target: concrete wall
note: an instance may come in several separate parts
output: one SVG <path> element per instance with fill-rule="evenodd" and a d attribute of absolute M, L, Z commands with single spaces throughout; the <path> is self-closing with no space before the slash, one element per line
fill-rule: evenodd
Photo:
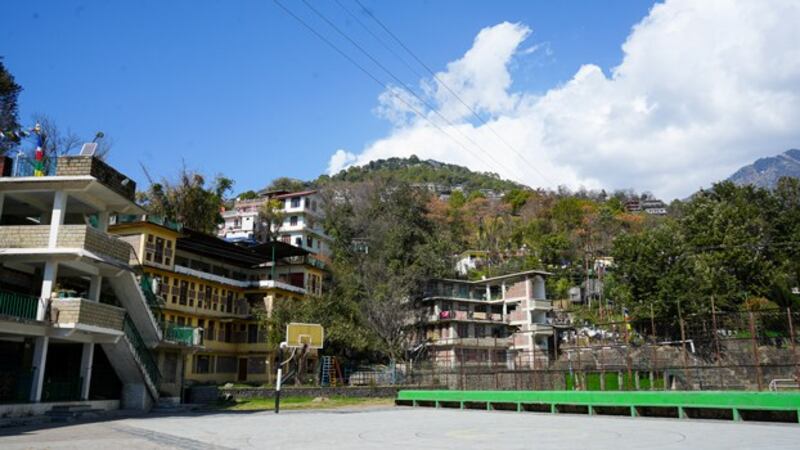
<path fill-rule="evenodd" d="M 19 417 L 24 417 L 44 414 L 51 410 L 54 406 L 79 405 L 90 405 L 92 409 L 113 410 L 119 409 L 120 405 L 120 400 L 97 400 L 95 401 L 56 402 L 48 403 L 34 403 L 12 404 L 0 404 L 0 418 Z"/>
<path fill-rule="evenodd" d="M 89 175 L 94 177 L 107 186 L 124 197 L 132 201 L 135 199 L 136 183 L 107 164 L 98 158 L 86 156 L 68 156 L 58 158 L 56 176 L 74 176 Z"/>
<path fill-rule="evenodd" d="M 73 299 L 57 299 L 53 301 L 52 306 L 54 312 L 57 311 L 53 316 L 59 324 L 72 324 L 77 323 L 115 330 L 122 331 L 125 312 L 124 309 L 83 299 L 71 298 Z"/>
<path fill-rule="evenodd" d="M 362 397 L 385 398 L 395 398 L 400 387 L 394 386 L 377 387 L 331 387 L 327 388 L 315 387 L 284 387 L 281 392 L 283 397 L 297 396 L 308 397 Z M 224 398 L 243 399 L 266 398 L 274 398 L 275 394 L 274 388 L 222 388 L 215 386 L 190 387 L 189 399 L 190 403 L 211 403 Z"/>

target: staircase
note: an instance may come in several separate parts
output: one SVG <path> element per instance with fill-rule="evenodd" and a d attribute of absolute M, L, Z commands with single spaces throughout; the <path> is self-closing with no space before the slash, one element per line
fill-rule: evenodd
<path fill-rule="evenodd" d="M 162 331 L 151 309 L 158 307 L 157 300 L 145 279 L 138 280 L 132 272 L 125 271 L 120 275 L 109 280 L 115 295 L 127 312 L 123 326 L 123 336 L 115 343 L 101 344 L 116 373 L 123 384 L 122 405 L 123 409 L 140 409 L 149 410 L 159 399 L 160 374 L 156 360 L 151 350 L 163 339 Z"/>
<path fill-rule="evenodd" d="M 116 373 L 123 385 L 122 407 L 126 409 L 149 409 L 158 398 L 158 388 L 161 376 L 155 358 L 138 332 L 131 318 L 126 316 L 124 324 L 124 335 L 114 344 L 101 344 Z"/>

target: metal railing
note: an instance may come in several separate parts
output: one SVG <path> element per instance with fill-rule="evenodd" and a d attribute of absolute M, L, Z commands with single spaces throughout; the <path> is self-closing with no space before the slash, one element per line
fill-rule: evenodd
<path fill-rule="evenodd" d="M 20 151 L 14 158 L 14 166 L 12 174 L 16 177 L 30 177 L 35 175 L 36 166 L 36 162 Z M 57 166 L 57 158 L 53 157 L 54 158 L 45 158 L 43 165 L 43 176 L 51 176 L 55 175 Z"/>
<path fill-rule="evenodd" d="M 164 302 L 154 292 L 153 286 L 150 277 L 146 275 L 142 275 L 139 279 L 140 287 L 144 295 L 148 305 L 152 309 L 156 309 L 157 310 L 163 307 Z"/>
<path fill-rule="evenodd" d="M 0 315 L 16 317 L 24 319 L 35 320 L 39 301 L 37 297 L 5 291 L 0 291 Z"/>
<path fill-rule="evenodd" d="M 135 325 L 128 315 L 126 315 L 123 329 L 125 336 L 131 345 L 140 364 L 144 367 L 147 374 L 153 384 L 158 387 L 160 383 L 161 375 L 156 361 L 151 351 L 145 344 Z"/>
<path fill-rule="evenodd" d="M 180 326 L 168 322 L 163 325 L 163 332 L 164 340 L 187 346 L 199 346 L 203 344 L 203 335 L 202 330 L 194 327 Z M 197 334 L 198 338 L 194 338 Z"/>

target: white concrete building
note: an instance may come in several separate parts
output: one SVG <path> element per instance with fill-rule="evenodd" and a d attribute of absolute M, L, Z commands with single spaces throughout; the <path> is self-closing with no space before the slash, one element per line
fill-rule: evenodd
<path fill-rule="evenodd" d="M 106 233 L 110 214 L 138 214 L 144 212 L 134 201 L 135 183 L 100 160 L 89 156 L 59 157 L 54 176 L 24 177 L 0 177 L 0 414 L 42 413 L 60 402 L 81 401 L 106 410 L 117 407 L 147 409 L 159 398 L 160 372 L 150 350 L 164 342 L 162 330 L 152 311 L 147 291 L 142 289 L 142 281 L 128 264 L 131 257 L 131 245 Z"/>
<path fill-rule="evenodd" d="M 279 200 L 286 218 L 278 229 L 278 240 L 304 249 L 324 260 L 330 256 L 331 251 L 330 244 L 331 240 L 325 233 L 323 227 L 324 214 L 318 191 L 314 190 L 296 192 L 280 191 L 261 192 L 257 199 L 237 200 L 232 210 L 223 212 L 224 223 L 219 230 L 219 236 L 231 241 L 241 241 L 264 242 L 267 238 L 265 225 L 258 220 L 259 210 L 268 200 Z"/>
<path fill-rule="evenodd" d="M 502 365 L 511 368 L 546 366 L 554 346 L 552 342 L 553 330 L 551 323 L 552 302 L 546 298 L 545 277 L 551 275 L 547 272 L 531 270 L 475 281 L 446 279 L 430 280 L 421 301 L 422 309 L 421 320 L 417 323 L 418 343 L 426 346 L 429 358 L 438 365 L 454 367 L 461 364 L 479 364 Z"/>

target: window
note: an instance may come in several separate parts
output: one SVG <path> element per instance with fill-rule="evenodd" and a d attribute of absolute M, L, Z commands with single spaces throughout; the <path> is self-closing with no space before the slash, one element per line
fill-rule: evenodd
<path fill-rule="evenodd" d="M 305 208 L 310 208 L 311 204 L 311 202 L 310 198 L 305 198 L 304 200 L 304 204 Z"/>
<path fill-rule="evenodd" d="M 188 282 L 184 280 L 180 280 L 179 299 L 179 304 L 184 305 L 188 304 L 187 303 L 188 286 Z"/>
<path fill-rule="evenodd" d="M 281 242 L 289 244 L 291 243 L 291 237 L 287 235 L 284 235 L 280 237 Z"/>
<path fill-rule="evenodd" d="M 216 373 L 236 373 L 236 368 L 237 358 L 230 356 L 217 356 Z"/>
<path fill-rule="evenodd" d="M 464 323 L 460 323 L 458 324 L 457 325 L 457 331 L 456 329 L 458 339 L 459 338 L 464 338 L 469 337 L 469 325 Z"/>
<path fill-rule="evenodd" d="M 302 246 L 302 237 L 296 237 L 295 240 L 295 246 L 300 247 Z"/>
<path fill-rule="evenodd" d="M 314 241 L 313 237 L 309 236 L 307 236 L 306 241 L 306 247 L 311 248 L 313 248 Z"/>
<path fill-rule="evenodd" d="M 194 372 L 200 374 L 207 374 L 212 372 L 210 370 L 211 366 L 211 357 L 208 355 L 196 355 L 195 358 L 194 365 L 195 369 Z"/>
<path fill-rule="evenodd" d="M 180 316 L 178 316 L 177 319 L 177 325 L 180 326 L 185 326 L 186 324 L 186 320 L 184 317 Z"/>
<path fill-rule="evenodd" d="M 257 343 L 258 341 L 258 325 L 256 324 L 248 324 L 247 328 L 248 338 L 248 343 Z"/>
<path fill-rule="evenodd" d="M 296 208 L 300 206 L 300 198 L 298 197 L 296 197 L 291 199 L 291 206 L 292 208 Z"/>
<path fill-rule="evenodd" d="M 227 295 L 226 302 L 227 312 L 232 314 L 233 310 L 233 292 L 229 291 Z"/>
<path fill-rule="evenodd" d="M 297 226 L 298 224 L 298 217 L 296 216 L 291 216 L 289 222 L 290 222 L 290 226 Z"/>
<path fill-rule="evenodd" d="M 163 264 L 165 239 L 158 237 L 155 240 L 155 247 L 154 251 L 153 262 L 160 264 Z"/>
<path fill-rule="evenodd" d="M 216 340 L 215 327 L 215 322 L 209 320 L 208 325 L 208 327 L 206 335 L 204 336 L 206 340 Z"/>
<path fill-rule="evenodd" d="M 247 370 L 248 374 L 262 374 L 266 373 L 266 362 L 265 358 L 261 357 L 250 357 L 248 359 Z"/>

